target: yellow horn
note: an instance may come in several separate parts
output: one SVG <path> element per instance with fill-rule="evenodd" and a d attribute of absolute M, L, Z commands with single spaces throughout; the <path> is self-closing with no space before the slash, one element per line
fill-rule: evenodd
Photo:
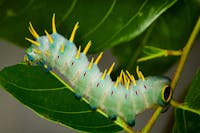
<path fill-rule="evenodd" d="M 131 80 L 127 79 L 126 89 L 128 90 L 129 89 L 130 81 Z"/>
<path fill-rule="evenodd" d="M 81 46 L 79 46 L 79 48 L 75 57 L 77 60 L 79 58 L 81 49 Z"/>
<path fill-rule="evenodd" d="M 106 75 L 107 70 L 106 68 L 101 78 L 103 81 Z"/>
<path fill-rule="evenodd" d="M 55 20 L 55 14 L 54 12 L 52 19 L 52 29 L 53 33 L 56 33 L 56 29 Z"/>
<path fill-rule="evenodd" d="M 122 78 L 123 74 L 123 70 L 121 70 L 119 77 L 119 83 L 120 81 L 122 85 L 123 83 L 123 79 Z"/>
<path fill-rule="evenodd" d="M 39 48 L 40 44 L 40 43 L 36 41 L 32 40 L 28 38 L 25 38 L 25 39 L 36 46 L 38 46 Z"/>
<path fill-rule="evenodd" d="M 126 76 L 124 72 L 122 71 L 123 72 L 122 75 L 124 83 L 125 85 L 127 83 Z"/>
<path fill-rule="evenodd" d="M 65 44 L 62 44 L 60 50 L 60 52 L 64 52 L 65 46 Z"/>
<path fill-rule="evenodd" d="M 88 69 L 91 69 L 93 64 L 94 58 L 93 56 L 89 64 Z"/>
<path fill-rule="evenodd" d="M 69 40 L 72 42 L 73 42 L 76 32 L 79 27 L 79 22 L 77 22 L 74 27 Z"/>
<path fill-rule="evenodd" d="M 30 27 L 29 28 L 30 33 L 34 36 L 33 37 L 37 39 L 39 36 L 33 27 L 30 21 L 29 23 Z"/>
<path fill-rule="evenodd" d="M 47 35 L 48 39 L 51 44 L 53 43 L 53 39 L 45 29 L 45 34 Z"/>
<path fill-rule="evenodd" d="M 101 58 L 102 58 L 103 52 L 101 52 L 98 56 L 96 60 L 95 59 L 95 64 L 98 64 Z"/>
<path fill-rule="evenodd" d="M 88 54 L 87 53 L 91 45 L 91 41 L 89 41 L 86 46 L 83 52 L 84 54 Z"/>
<path fill-rule="evenodd" d="M 133 83 L 135 87 L 136 85 L 136 81 L 133 75 L 131 75 L 126 69 L 126 72 L 128 76 L 131 80 Z"/>
<path fill-rule="evenodd" d="M 109 69 L 107 74 L 110 75 L 113 70 L 115 63 L 114 61 L 113 63 Z"/>
<path fill-rule="evenodd" d="M 145 79 L 142 73 L 139 69 L 139 66 L 136 67 L 136 72 L 138 76 L 138 78 L 143 79 L 141 80 L 145 80 Z"/>

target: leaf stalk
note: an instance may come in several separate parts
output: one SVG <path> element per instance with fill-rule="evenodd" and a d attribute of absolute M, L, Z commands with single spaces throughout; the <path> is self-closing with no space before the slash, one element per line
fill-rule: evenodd
<path fill-rule="evenodd" d="M 193 109 L 187 106 L 182 103 L 180 103 L 174 100 L 171 100 L 170 103 L 173 107 L 178 108 L 189 111 L 196 114 L 200 115 L 200 111 L 198 110 Z"/>

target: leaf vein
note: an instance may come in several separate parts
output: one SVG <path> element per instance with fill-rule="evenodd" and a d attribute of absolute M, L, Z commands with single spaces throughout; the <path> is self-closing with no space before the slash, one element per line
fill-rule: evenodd
<path fill-rule="evenodd" d="M 76 112 L 72 112 L 62 111 L 52 109 L 39 105 L 31 103 L 29 103 L 30 105 L 35 106 L 38 108 L 40 108 L 44 110 L 51 111 L 49 112 L 54 112 L 64 114 L 78 114 L 89 113 L 92 111 L 88 110 Z"/>
<path fill-rule="evenodd" d="M 85 38 L 97 30 L 105 21 L 109 16 L 114 8 L 116 4 L 116 0 L 113 0 L 113 2 L 107 12 L 98 24 L 86 34 L 81 38 L 83 39 Z"/>
<path fill-rule="evenodd" d="M 51 91 L 58 90 L 62 90 L 68 88 L 65 86 L 56 88 L 52 88 L 44 89 L 46 88 L 40 89 L 35 89 L 37 88 L 33 89 L 35 88 L 29 89 L 31 88 L 26 88 L 16 84 L 9 81 L 7 81 L 3 79 L 1 79 L 5 81 L 3 82 L 7 82 L 7 83 L 12 85 L 20 89 L 30 91 Z"/>
<path fill-rule="evenodd" d="M 58 23 L 58 26 L 68 17 L 73 10 L 77 2 L 77 0 L 73 0 L 72 4 L 71 5 L 65 13 L 61 19 Z"/>
<path fill-rule="evenodd" d="M 146 4 L 148 1 L 149 0 L 145 0 L 141 6 L 140 7 L 136 14 L 131 17 L 125 25 L 121 28 L 114 34 L 113 33 L 113 37 L 112 35 L 109 40 L 106 41 L 106 43 L 110 41 L 116 36 L 118 35 L 116 34 L 118 34 L 130 24 L 139 14 L 140 12 Z"/>

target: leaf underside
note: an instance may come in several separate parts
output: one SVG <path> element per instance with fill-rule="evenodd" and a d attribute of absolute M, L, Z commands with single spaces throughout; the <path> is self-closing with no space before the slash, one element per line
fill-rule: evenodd
<path fill-rule="evenodd" d="M 23 104 L 31 109 L 42 117 L 49 120 L 60 123 L 78 130 L 90 132 L 115 132 L 123 129 L 102 115 L 97 112 L 92 112 L 89 107 L 84 101 L 75 99 L 74 94 L 59 81 L 49 73 L 44 72 L 44 70 L 35 66 L 28 66 L 21 64 L 5 68 L 0 72 L 0 83 L 5 89 L 7 91 Z"/>

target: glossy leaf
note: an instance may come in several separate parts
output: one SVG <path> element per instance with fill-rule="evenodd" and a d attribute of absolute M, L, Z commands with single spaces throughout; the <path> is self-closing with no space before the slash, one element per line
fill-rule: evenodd
<path fill-rule="evenodd" d="M 199 133 L 200 125 L 200 116 L 196 114 L 192 113 L 191 112 L 180 109 L 176 109 L 175 112 L 176 118 L 175 116 L 176 121 L 174 125 L 173 132 L 174 133 L 191 133 L 189 132 L 195 133 Z"/>
<path fill-rule="evenodd" d="M 78 20 L 80 23 L 80 28 L 77 34 L 76 41 L 74 41 L 78 44 L 84 45 L 91 39 L 93 43 L 91 50 L 97 52 L 124 42 L 130 41 L 140 34 L 155 20 L 165 11 L 177 1 L 175 0 L 161 0 L 157 1 L 153 0 L 135 0 L 121 1 L 117 0 L 105 1 L 95 0 L 97 1 L 89 0 L 77 0 L 47 1 L 42 1 L 36 0 L 32 1 L 26 1 L 22 0 L 16 1 L 12 1 L 2 1 L 0 4 L 0 27 L 1 31 L 0 34 L 0 38 L 13 42 L 21 46 L 26 47 L 28 46 L 24 39 L 25 36 L 30 36 L 30 33 L 28 33 L 28 22 L 31 21 L 40 35 L 44 35 L 44 30 L 48 28 L 50 33 L 51 29 L 51 18 L 53 13 L 57 14 L 56 15 L 56 23 L 58 31 L 65 35 L 69 37 L 73 26 Z"/>
<path fill-rule="evenodd" d="M 179 50 L 183 48 L 186 43 L 197 20 L 199 16 L 200 8 L 200 3 L 196 0 L 185 0 L 183 1 L 179 1 L 157 19 L 144 33 L 136 38 L 132 41 L 117 46 L 112 49 L 113 53 L 119 61 L 119 68 L 117 69 L 117 73 L 122 69 L 127 69 L 133 73 L 137 64 L 137 60 L 143 51 L 145 46 L 151 46 L 163 49 L 175 50 Z M 179 58 L 175 57 L 161 57 L 163 58 L 158 58 L 151 60 L 139 63 L 141 69 L 145 75 L 156 75 L 161 74 L 170 68 L 170 66 Z M 155 66 L 160 66 L 158 67 L 155 70 Z"/>
<path fill-rule="evenodd" d="M 200 115 L 192 113 L 193 112 L 183 110 L 181 109 L 176 109 L 175 114 L 175 124 L 173 130 L 174 133 L 187 133 L 191 132 L 194 133 L 198 133 L 200 128 Z M 189 88 L 189 91 L 186 96 L 184 101 L 187 106 L 200 112 L 200 69 L 199 69 Z"/>
<path fill-rule="evenodd" d="M 78 130 L 90 132 L 115 132 L 123 129 L 99 113 L 95 112 L 92 112 L 89 108 L 88 104 L 81 100 L 81 101 L 75 99 L 74 94 L 70 91 L 68 87 L 64 85 L 49 73 L 46 73 L 42 68 L 26 66 L 21 64 L 22 65 L 17 65 L 5 68 L 0 71 L 0 85 L 7 91 L 23 104 L 31 109 L 42 117 L 55 122 L 60 123 Z"/>

